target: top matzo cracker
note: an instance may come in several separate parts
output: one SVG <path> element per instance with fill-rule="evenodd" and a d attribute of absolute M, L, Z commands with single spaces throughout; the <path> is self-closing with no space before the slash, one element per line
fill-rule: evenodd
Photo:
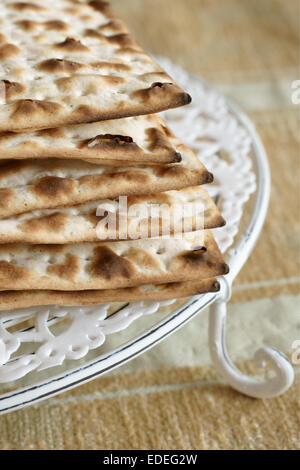
<path fill-rule="evenodd" d="M 20 2 L 9 0 L 1 0 L 0 14 L 0 131 L 17 131 L 57 127 L 68 124 L 72 124 L 154 113 L 166 109 L 183 105 L 190 102 L 190 96 L 182 91 L 172 80 L 141 48 L 128 33 L 125 25 L 113 15 L 107 2 L 100 0 L 63 0 Z"/>

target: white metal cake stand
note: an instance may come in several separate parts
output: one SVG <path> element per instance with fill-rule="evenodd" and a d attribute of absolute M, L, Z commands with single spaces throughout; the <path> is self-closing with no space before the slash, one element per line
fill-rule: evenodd
<path fill-rule="evenodd" d="M 243 375 L 232 363 L 227 354 L 225 342 L 226 305 L 231 296 L 231 285 L 252 251 L 262 229 L 268 206 L 270 190 L 270 173 L 264 149 L 251 122 L 239 110 L 213 89 L 198 79 L 192 77 L 183 70 L 166 59 L 159 59 L 163 66 L 193 97 L 193 103 L 187 107 L 166 112 L 165 117 L 177 135 L 192 148 L 215 176 L 215 183 L 206 187 L 219 206 L 227 223 L 225 227 L 214 230 L 214 234 L 223 252 L 227 250 L 227 261 L 230 267 L 230 274 L 220 279 L 221 289 L 218 293 L 210 293 L 179 301 L 141 302 L 122 304 L 109 304 L 90 307 L 40 307 L 14 310 L 0 313 L 0 412 L 5 413 L 31 404 L 64 391 L 93 379 L 132 359 L 157 344 L 194 317 L 205 308 L 210 306 L 209 343 L 212 360 L 219 374 L 235 389 L 249 396 L 263 398 L 274 397 L 286 391 L 293 382 L 294 375 L 292 366 L 286 357 L 275 349 L 264 347 L 255 352 L 255 363 L 263 368 L 268 362 L 273 371 L 273 377 L 261 380 Z M 241 234 L 234 240 L 238 232 L 245 204 L 253 192 L 251 214 Z M 115 332 L 121 343 L 110 343 L 108 339 Z"/>

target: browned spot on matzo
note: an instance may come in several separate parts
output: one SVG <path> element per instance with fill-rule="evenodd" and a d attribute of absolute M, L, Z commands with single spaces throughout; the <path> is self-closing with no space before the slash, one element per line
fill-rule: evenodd
<path fill-rule="evenodd" d="M 169 166 L 165 165 L 167 166 L 158 166 L 153 168 L 154 174 L 158 177 L 167 177 L 165 176 L 174 177 L 180 177 L 184 175 L 184 168 L 183 168 L 179 165 Z"/>
<path fill-rule="evenodd" d="M 10 202 L 12 201 L 14 197 L 14 193 L 13 190 L 9 189 L 0 189 L 0 208 L 3 209 L 8 207 Z"/>
<path fill-rule="evenodd" d="M 105 41 L 106 41 L 106 36 L 104 34 L 97 30 L 91 29 L 86 29 L 84 33 L 85 38 L 86 37 L 95 38 Z"/>
<path fill-rule="evenodd" d="M 133 99 L 136 99 L 142 102 L 146 102 L 150 103 L 155 100 L 159 99 L 160 96 L 165 95 L 167 96 L 168 94 L 173 95 L 173 94 L 177 87 L 173 83 L 169 83 L 155 82 L 148 88 L 135 91 L 131 95 Z M 186 93 L 183 97 L 181 93 L 180 93 L 177 95 L 181 105 L 191 103 L 191 97 Z"/>
<path fill-rule="evenodd" d="M 128 32 L 128 31 L 125 25 L 119 20 L 112 20 L 114 21 L 110 21 L 104 25 L 100 26 L 100 30 L 105 31 L 107 30 L 117 32 Z"/>
<path fill-rule="evenodd" d="M 0 60 L 3 61 L 7 59 L 9 59 L 15 56 L 20 54 L 21 52 L 20 48 L 13 44 L 5 44 L 2 46 L 0 46 Z"/>
<path fill-rule="evenodd" d="M 12 117 L 15 119 L 22 118 L 26 116 L 28 118 L 34 117 L 34 115 L 38 115 L 43 114 L 50 115 L 56 113 L 62 109 L 62 107 L 60 104 L 51 102 L 26 99 L 25 99 L 23 100 L 19 100 L 15 103 L 13 112 L 12 113 Z"/>
<path fill-rule="evenodd" d="M 104 14 L 108 17 L 112 16 L 111 9 L 110 11 L 110 6 L 108 2 L 104 0 L 93 0 L 89 2 L 89 5 L 94 9 Z"/>
<path fill-rule="evenodd" d="M 101 78 L 103 81 L 105 83 L 111 86 L 118 85 L 125 83 L 125 79 L 122 77 L 110 75 L 102 75 Z"/>
<path fill-rule="evenodd" d="M 84 65 L 73 61 L 54 58 L 53 59 L 49 59 L 42 62 L 37 66 L 39 70 L 40 70 L 51 73 L 71 73 L 76 72 L 81 69 L 84 68 Z"/>
<path fill-rule="evenodd" d="M 211 260 L 210 256 L 210 252 L 204 247 L 200 247 L 193 251 L 189 251 L 179 256 L 178 259 L 180 263 L 178 264 L 185 268 L 191 266 L 195 268 L 196 266 L 200 269 L 206 266 L 211 269 L 218 269 L 220 272 L 220 274 L 227 274 L 229 270 L 227 264 L 222 262 L 220 264 L 220 260 Z"/>
<path fill-rule="evenodd" d="M 22 245 L 6 243 L 8 244 L 0 244 L 0 256 L 7 255 L 8 252 L 9 253 L 12 255 L 18 254 L 18 253 L 22 252 L 22 247 L 20 246 Z"/>
<path fill-rule="evenodd" d="M 131 248 L 130 251 L 124 256 L 129 256 L 131 261 L 136 264 L 144 267 L 145 271 L 150 269 L 155 271 L 161 269 L 161 264 L 157 256 L 153 255 L 147 251 L 141 249 Z"/>
<path fill-rule="evenodd" d="M 46 7 L 36 4 L 29 2 L 14 2 L 9 4 L 10 7 L 15 9 L 19 11 L 31 11 L 35 12 L 40 11 L 46 11 L 47 9 Z"/>
<path fill-rule="evenodd" d="M 65 31 L 69 29 L 69 26 L 64 22 L 60 20 L 49 20 L 51 21 L 46 21 L 44 24 L 47 29 L 52 30 Z"/>
<path fill-rule="evenodd" d="M 125 278 L 129 279 L 132 274 L 134 270 L 133 266 L 129 261 L 124 258 L 119 256 L 113 251 L 109 248 L 104 246 L 96 247 L 94 253 L 94 258 L 88 267 L 88 271 L 92 276 L 104 278 L 108 280 L 112 278 L 118 277 Z"/>
<path fill-rule="evenodd" d="M 201 265 L 204 261 L 205 263 L 205 259 L 207 256 L 207 249 L 204 247 L 198 247 L 200 248 L 194 251 L 189 251 L 181 255 L 180 257 L 184 262 L 185 263 L 195 265 Z"/>
<path fill-rule="evenodd" d="M 152 152 L 156 152 L 167 151 L 172 153 L 173 155 L 173 161 L 179 162 L 181 161 L 181 157 L 180 153 L 175 151 L 170 144 L 170 143 L 166 138 L 166 136 L 164 132 L 160 129 L 154 128 L 149 128 L 151 129 L 147 129 L 146 133 L 148 137 L 149 141 L 149 150 Z"/>
<path fill-rule="evenodd" d="M 22 21 L 18 21 L 16 24 L 24 30 L 28 32 L 33 32 L 37 30 L 40 25 L 40 23 L 36 21 L 30 20 L 20 20 Z"/>
<path fill-rule="evenodd" d="M 124 152 L 132 150 L 136 150 L 137 146 L 133 141 L 133 139 L 129 136 L 118 135 L 106 134 L 98 135 L 93 138 L 82 141 L 78 143 L 79 148 L 91 148 L 97 149 L 106 147 L 112 150 L 117 149 L 121 146 Z"/>
<path fill-rule="evenodd" d="M 60 254 L 64 252 L 64 246 L 60 244 L 35 244 L 30 247 L 30 251 L 35 255 L 39 256 L 41 254 L 47 253 L 47 255 L 56 256 L 54 255 Z M 16 245 L 17 249 L 22 245 Z"/>
<path fill-rule="evenodd" d="M 120 33 L 122 34 L 119 34 L 111 36 L 108 37 L 109 42 L 119 45 L 121 47 L 137 47 L 137 43 L 135 41 L 129 34 L 125 33 Z"/>
<path fill-rule="evenodd" d="M 47 10 L 47 8 L 41 5 L 37 5 L 36 3 L 26 2 L 14 2 L 9 4 L 10 7 L 16 9 L 14 10 L 27 11 L 43 11 Z"/>
<path fill-rule="evenodd" d="M 90 49 L 86 46 L 80 42 L 80 41 L 70 37 L 69 37 L 64 40 L 64 41 L 57 44 L 54 47 L 58 49 L 65 50 L 71 52 L 88 52 Z"/>
<path fill-rule="evenodd" d="M 74 182 L 70 179 L 63 178 L 57 177 L 49 177 L 47 176 L 40 179 L 35 183 L 34 188 L 35 192 L 39 194 L 44 196 L 55 197 L 64 194 L 69 195 L 73 192 L 74 188 Z"/>
<path fill-rule="evenodd" d="M 23 84 L 16 82 L 12 82 L 8 80 L 0 80 L 0 93 L 1 91 L 1 84 L 4 84 L 5 90 L 5 98 L 8 99 L 13 98 L 18 95 L 22 94 L 25 90 L 25 86 Z"/>
<path fill-rule="evenodd" d="M 98 216 L 97 213 L 97 208 L 95 208 L 91 210 L 86 216 L 87 221 L 91 223 L 94 229 L 95 229 L 99 222 L 100 221 L 106 217 L 107 213 L 102 214 L 104 215 Z M 118 219 L 117 222 L 118 224 Z M 98 238 L 99 240 L 99 237 Z"/>
<path fill-rule="evenodd" d="M 9 262 L 5 261 L 0 261 L 0 285 L 3 280 L 6 281 L 18 281 L 25 278 L 25 280 L 28 276 L 28 269 L 23 267 L 17 266 Z"/>
<path fill-rule="evenodd" d="M 67 254 L 65 258 L 65 262 L 60 264 L 52 265 L 54 266 L 49 266 L 47 270 L 47 274 L 51 274 L 56 276 L 62 279 L 72 280 L 76 279 L 77 276 L 80 270 L 80 265 L 79 261 L 77 257 L 71 254 Z"/>
<path fill-rule="evenodd" d="M 24 169 L 25 169 L 28 164 L 29 163 L 24 160 L 2 160 L 4 161 L 0 161 L 0 177 L 1 181 L 2 179 L 19 172 Z M 1 139 L 5 139 L 7 135 L 3 134 L 0 134 L 0 141 L 1 143 Z"/>
<path fill-rule="evenodd" d="M 44 129 L 40 131 L 36 132 L 39 137 L 47 137 L 53 139 L 57 139 L 66 138 L 66 135 L 63 128 L 54 128 L 50 129 Z"/>
<path fill-rule="evenodd" d="M 57 212 L 52 214 L 38 217 L 28 220 L 23 223 L 19 224 L 19 229 L 27 233 L 31 233 L 39 230 L 39 233 L 44 232 L 47 237 L 47 232 L 57 232 L 61 231 L 65 228 L 67 221 L 67 216 L 61 213 Z"/>
<path fill-rule="evenodd" d="M 163 131 L 165 132 L 166 136 L 170 138 L 174 137 L 174 135 L 170 129 L 170 128 L 165 125 L 162 125 Z"/>
<path fill-rule="evenodd" d="M 76 15 L 76 16 L 80 14 L 80 8 L 72 7 L 70 8 L 64 8 L 64 10 L 63 11 L 68 14 L 72 15 Z"/>

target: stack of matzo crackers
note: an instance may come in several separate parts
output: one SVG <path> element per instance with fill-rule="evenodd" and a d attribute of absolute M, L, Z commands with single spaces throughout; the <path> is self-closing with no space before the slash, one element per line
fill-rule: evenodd
<path fill-rule="evenodd" d="M 212 181 L 212 176 L 189 149 L 173 135 L 163 120 L 154 113 L 190 103 L 190 98 L 141 48 L 129 34 L 124 24 L 114 16 L 107 1 L 98 0 L 63 0 L 19 2 L 2 0 L 0 14 L 0 250 L 0 310 L 38 305 L 86 305 L 107 302 L 174 298 L 218 290 L 216 276 L 225 274 L 228 269 L 209 229 L 223 225 L 224 221 L 215 205 L 201 185 Z M 165 204 L 172 214 L 176 206 L 191 202 L 204 211 L 203 230 L 199 230 L 194 217 L 190 217 L 190 231 L 177 238 L 177 223 L 170 226 L 171 236 L 162 236 L 162 217 L 139 221 L 140 237 L 120 236 L 119 220 L 128 223 L 130 217 L 118 214 L 118 196 L 128 196 L 127 203 L 129 209 L 136 204 Z M 115 233 L 108 226 L 100 226 L 98 209 L 108 203 L 118 218 Z M 153 223 L 157 231 L 154 237 L 149 232 L 149 222 Z"/>

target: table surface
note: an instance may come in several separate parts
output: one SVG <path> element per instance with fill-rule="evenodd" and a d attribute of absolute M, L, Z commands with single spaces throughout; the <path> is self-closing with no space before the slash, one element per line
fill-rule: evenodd
<path fill-rule="evenodd" d="M 292 103 L 292 81 L 299 79 L 299 2 L 295 0 L 176 0 L 112 0 L 115 11 L 125 20 L 137 39 L 149 52 L 167 57 L 215 85 L 237 103 L 254 122 L 266 148 L 272 172 L 272 188 L 270 208 L 263 233 L 247 264 L 235 281 L 232 300 L 229 310 L 228 348 L 236 363 L 245 371 L 256 373 L 251 359 L 253 352 L 262 344 L 274 346 L 291 356 L 293 342 L 300 339 L 299 316 L 300 247 L 299 148 L 300 107 Z M 109 375 L 37 405 L 0 417 L 0 449 L 271 449 L 299 449 L 299 423 L 297 415 L 299 408 L 299 377 L 291 390 L 281 397 L 269 400 L 254 400 L 241 395 L 222 384 L 211 366 L 207 343 L 207 322 L 208 312 L 204 312 L 160 345 Z"/>

